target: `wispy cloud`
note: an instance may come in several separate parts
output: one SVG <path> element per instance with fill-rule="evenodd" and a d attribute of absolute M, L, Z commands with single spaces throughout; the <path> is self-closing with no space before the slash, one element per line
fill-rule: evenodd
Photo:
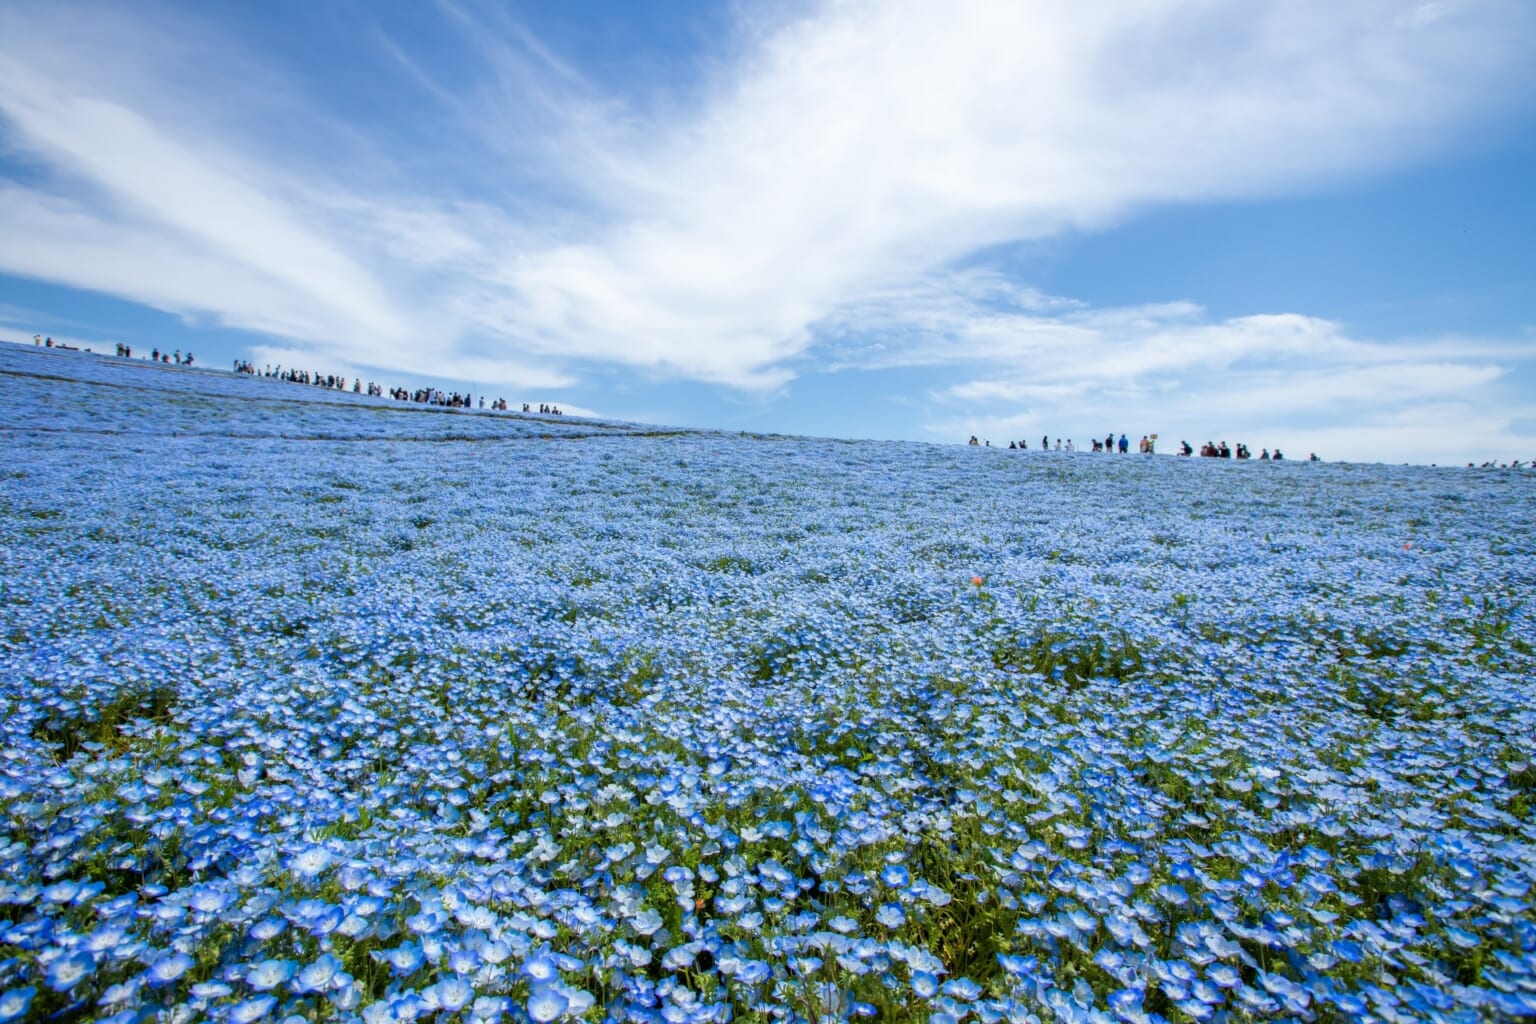
<path fill-rule="evenodd" d="M 382 23 L 365 4 L 352 9 L 324 78 L 217 23 L 206 8 L 94 7 L 21 1 L 0 10 L 0 122 L 15 170 L 0 192 L 0 270 L 117 294 L 182 314 L 270 333 L 285 346 L 365 366 L 556 387 L 598 362 L 757 390 L 781 386 L 806 365 L 875 366 L 1041 354 L 1114 339 L 1120 354 L 1103 369 L 1125 383 L 1180 368 L 1339 345 L 1329 328 L 1301 315 L 1204 324 L 1188 305 L 1146 311 L 1080 310 L 1002 279 L 955 282 L 955 262 L 991 245 L 1107 225 L 1147 204 L 1270 194 L 1416 157 L 1530 82 L 1532 13 L 1520 0 L 1471 0 L 1455 5 L 1275 0 L 1236 5 L 1140 0 L 1105 3 L 853 2 L 820 4 L 788 20 L 744 21 L 722 58 L 691 73 L 679 93 L 608 94 L 497 8 L 462 1 L 412 9 L 412 26 Z M 1155 331 L 1113 317 L 1152 316 Z"/>

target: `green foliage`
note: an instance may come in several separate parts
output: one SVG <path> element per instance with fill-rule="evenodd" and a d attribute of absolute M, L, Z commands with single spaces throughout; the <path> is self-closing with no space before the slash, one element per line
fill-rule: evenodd
<path fill-rule="evenodd" d="M 1116 631 L 1105 634 L 1086 634 L 1045 626 L 1032 633 L 1011 633 L 994 642 L 990 652 L 993 665 L 1005 671 L 1036 673 L 1061 682 L 1073 690 L 1081 690 L 1095 680 L 1111 680 L 1123 682 L 1141 675 L 1146 668 L 1146 662 L 1140 645 L 1125 632 Z"/>

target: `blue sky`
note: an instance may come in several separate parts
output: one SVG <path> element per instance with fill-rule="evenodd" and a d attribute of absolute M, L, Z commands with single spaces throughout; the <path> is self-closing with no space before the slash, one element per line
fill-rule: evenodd
<path fill-rule="evenodd" d="M 1524 0 L 941 2 L 502 4 L 475 1 L 77 4 L 12 0 L 0 8 L 0 338 L 181 348 L 216 366 L 240 357 L 409 386 L 428 383 L 627 419 L 761 431 L 954 442 L 1155 433 L 1168 442 L 1221 440 L 1343 459 L 1452 463 L 1536 457 L 1536 9 Z"/>

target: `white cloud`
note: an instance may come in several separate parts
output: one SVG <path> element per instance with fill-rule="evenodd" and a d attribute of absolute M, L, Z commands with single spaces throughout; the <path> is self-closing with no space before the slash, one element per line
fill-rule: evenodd
<path fill-rule="evenodd" d="M 726 61 L 705 72 L 697 92 L 654 100 L 600 94 L 575 68 L 492 7 L 442 4 L 447 31 L 463 48 L 450 61 L 401 32 L 360 25 L 334 60 L 338 73 L 372 59 L 370 88 L 419 99 L 407 122 L 370 95 L 310 91 L 284 55 L 246 50 L 236 31 L 210 24 L 211 9 L 163 11 L 17 2 L 0 11 L 0 117 L 6 141 L 27 169 L 0 191 L 0 270 L 110 292 L 182 314 L 258 330 L 345 363 L 555 386 L 592 360 L 751 389 L 779 388 L 804 365 L 897 366 L 1009 355 L 1021 361 L 1091 343 L 1114 350 L 1096 361 L 1117 387 L 1154 375 L 1337 346 L 1332 327 L 1299 315 L 1205 324 L 1192 305 L 1097 312 L 948 267 L 986 246 L 1106 225 L 1148 204 L 1270 194 L 1392 164 L 1443 147 L 1530 82 L 1532 13 L 1520 0 L 1404 5 L 1398 0 L 1265 0 L 1233 5 L 1176 0 L 857 2 L 820 4 L 787 21 L 744 25 Z"/>
<path fill-rule="evenodd" d="M 1118 310 L 1075 310 L 1054 320 L 1020 313 L 996 317 L 991 361 L 970 350 L 957 369 L 976 375 L 929 391 L 925 428 L 935 439 L 956 440 L 974 434 L 998 442 L 1026 437 L 1034 447 L 1038 430 L 1085 444 L 1084 437 L 1103 437 L 1107 428 L 1132 434 L 1158 433 L 1167 452 L 1183 438 L 1197 448 L 1205 440 L 1247 441 L 1256 451 L 1263 446 L 1368 459 L 1454 462 L 1472 452 L 1500 458 L 1523 458 L 1536 440 L 1515 429 L 1519 401 L 1499 390 L 1514 369 L 1536 365 L 1536 348 L 1526 340 L 1469 342 L 1455 338 L 1381 342 L 1353 337 L 1335 322 L 1292 315 L 1210 319 L 1196 307 L 1176 305 Z"/>

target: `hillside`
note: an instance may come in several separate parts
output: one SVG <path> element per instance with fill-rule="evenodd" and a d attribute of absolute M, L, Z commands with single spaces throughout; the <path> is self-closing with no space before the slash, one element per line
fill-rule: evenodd
<path fill-rule="evenodd" d="M 433 409 L 251 378 L 0 344 L 1 808 L 0 1020 L 179 1008 L 196 1017 L 342 1019 L 790 1019 L 1177 1020 L 1536 1015 L 1536 820 L 1533 473 L 1071 454 L 724 434 L 582 420 Z"/>

